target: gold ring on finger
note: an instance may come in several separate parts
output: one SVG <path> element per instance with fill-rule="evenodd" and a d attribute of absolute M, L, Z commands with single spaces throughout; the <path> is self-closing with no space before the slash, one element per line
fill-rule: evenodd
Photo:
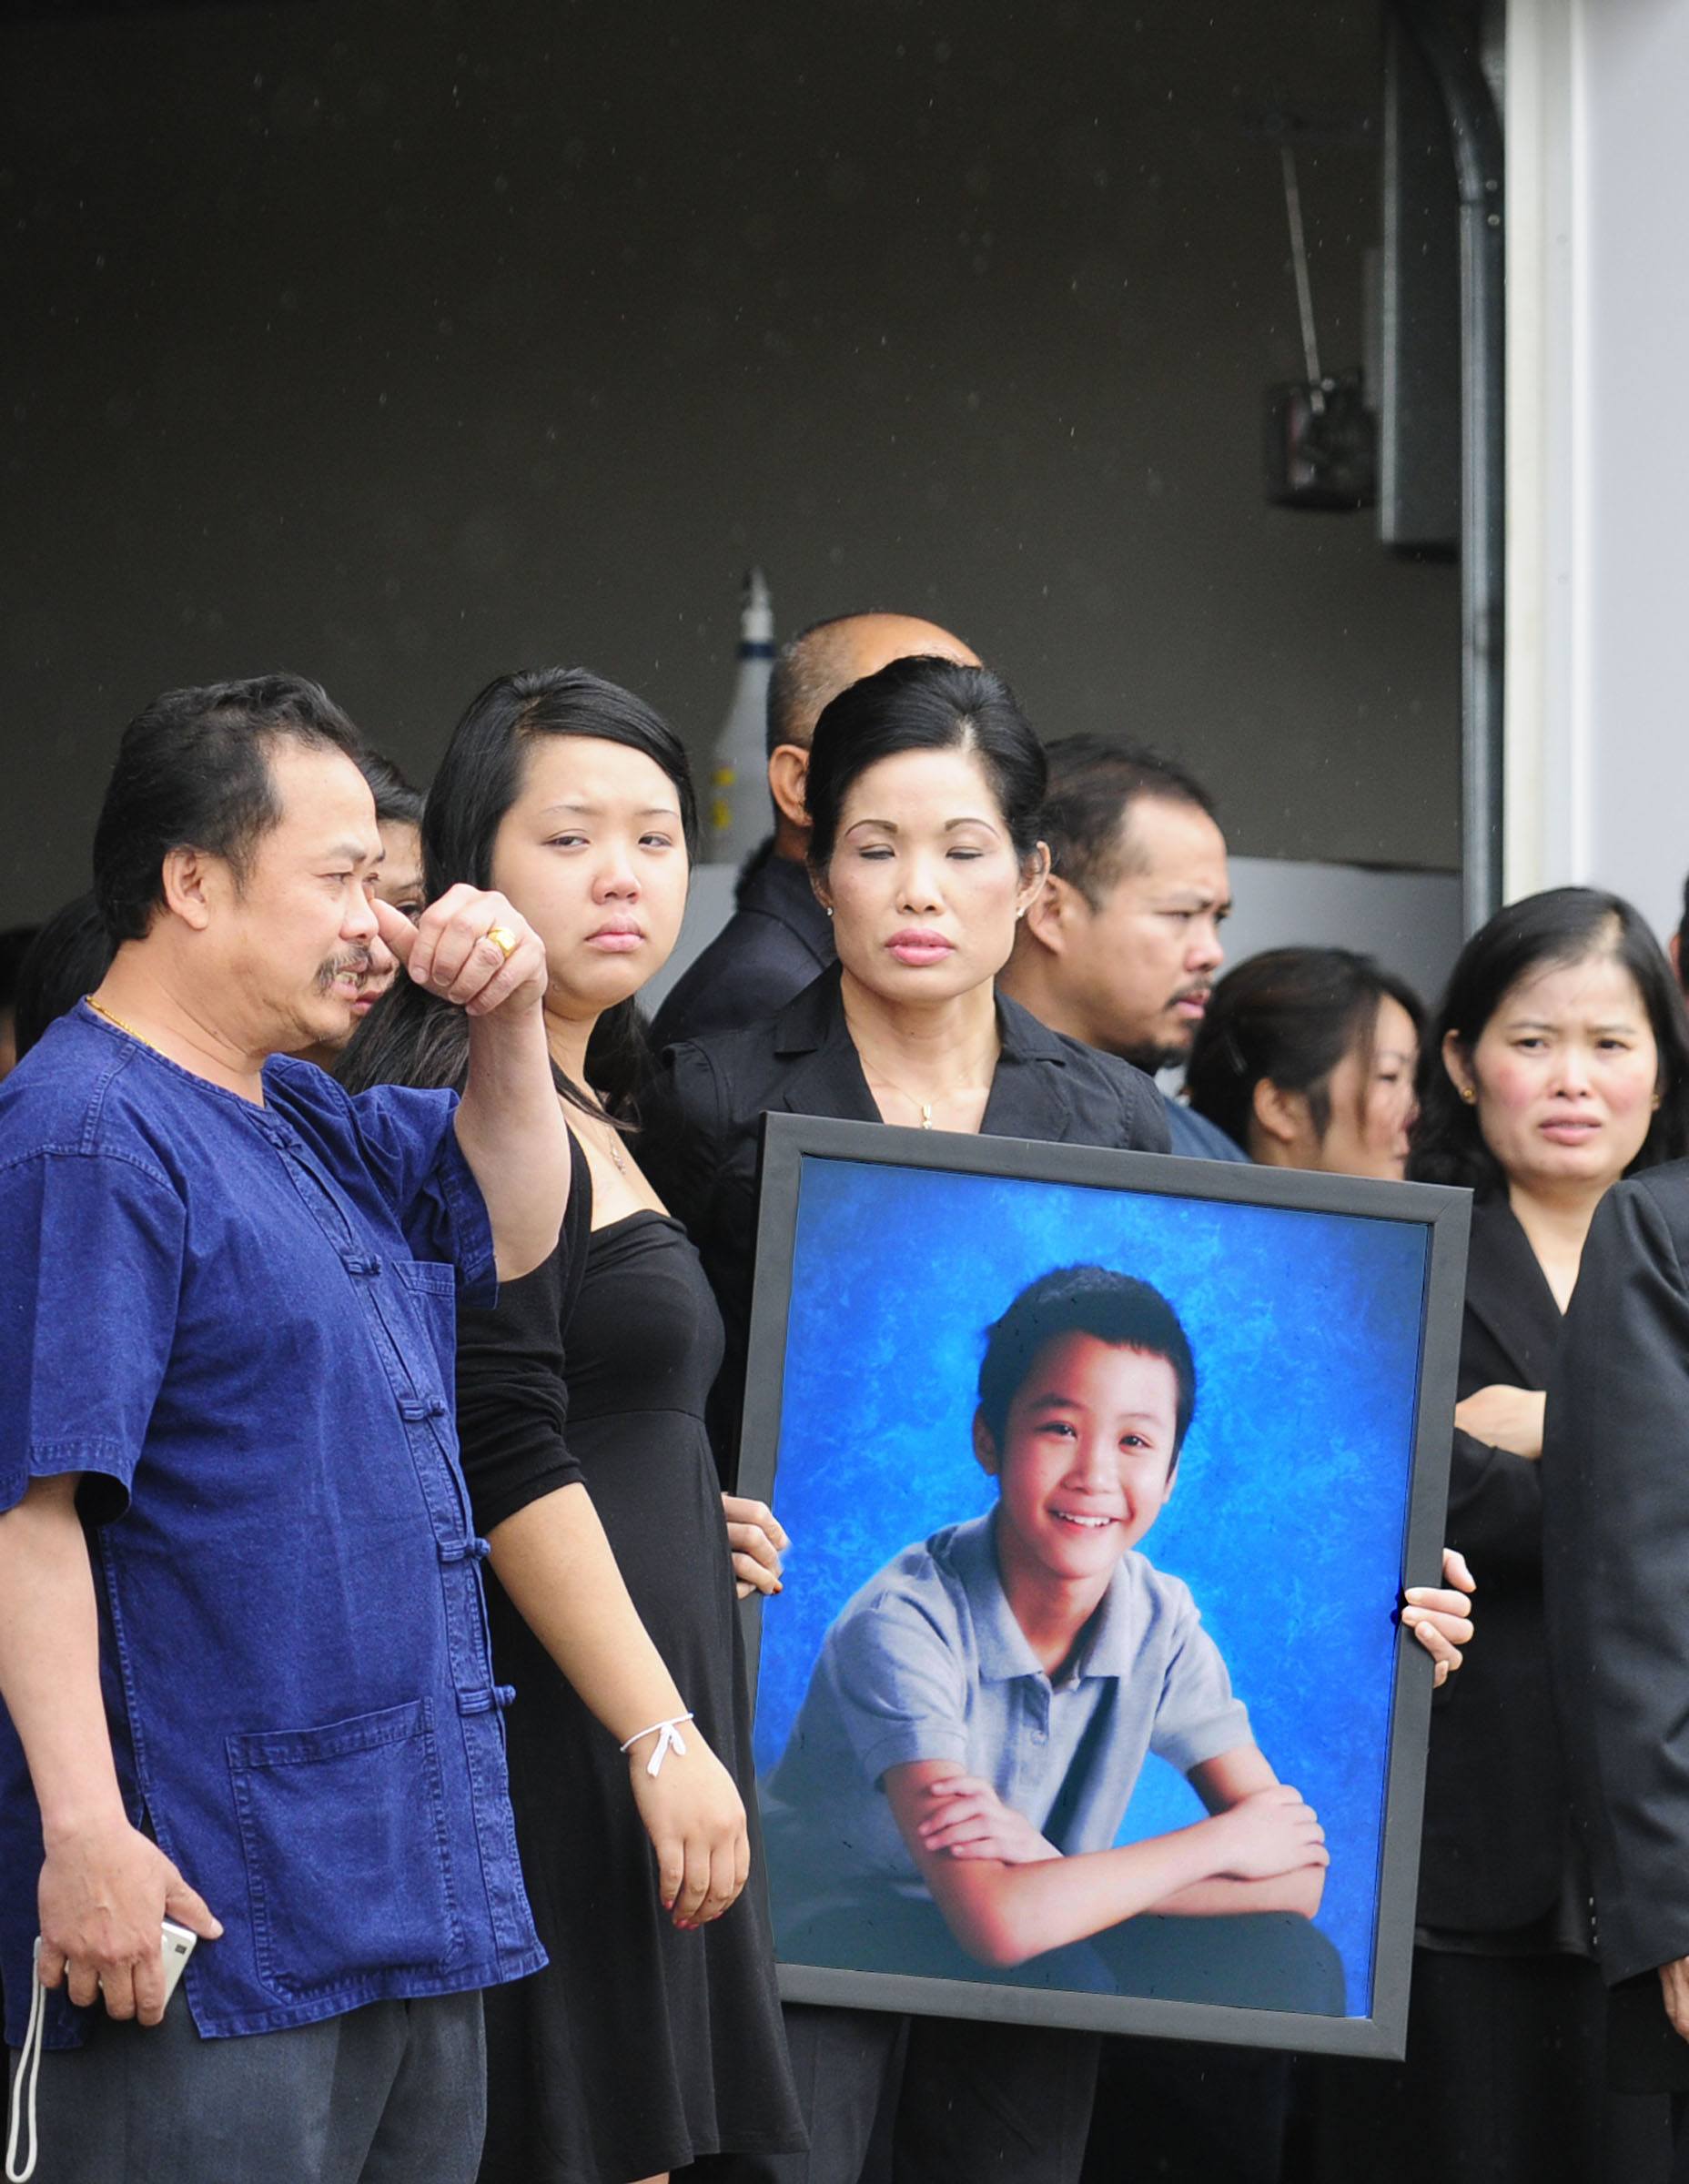
<path fill-rule="evenodd" d="M 496 924 L 489 928 L 483 937 L 496 945 L 507 962 L 520 944 L 519 935 L 508 927 Z"/>

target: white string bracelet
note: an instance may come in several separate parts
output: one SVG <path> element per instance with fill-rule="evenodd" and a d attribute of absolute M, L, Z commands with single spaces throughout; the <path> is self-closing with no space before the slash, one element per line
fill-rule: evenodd
<path fill-rule="evenodd" d="M 27 2028 L 14 2082 L 5 2172 L 9 2184 L 25 2184 L 35 2172 L 39 2149 L 36 2118 L 36 2088 L 45 2034 L 46 1992 L 39 1980 L 39 1964 L 42 1944 L 36 1937 L 32 1963 L 32 1997 Z M 20 2135 L 27 2122 L 26 2155 L 20 2163 Z"/>
<path fill-rule="evenodd" d="M 679 1731 L 681 1724 L 694 1718 L 691 1712 L 650 1725 L 637 1733 L 620 1746 L 620 1751 L 624 1754 L 643 1737 L 655 1734 L 659 1739 L 646 1765 L 647 1775 L 654 1778 L 660 1774 L 664 1759 L 671 1749 L 684 1757 L 688 1748 Z"/>

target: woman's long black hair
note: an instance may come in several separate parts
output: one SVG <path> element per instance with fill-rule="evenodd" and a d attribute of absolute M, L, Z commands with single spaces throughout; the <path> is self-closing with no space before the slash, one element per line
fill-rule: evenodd
<path fill-rule="evenodd" d="M 1464 945 L 1423 1048 L 1419 1117 L 1407 1170 L 1411 1178 L 1470 1187 L 1482 1197 L 1505 1190 L 1507 1177 L 1482 1138 L 1475 1107 L 1462 1101 L 1444 1066 L 1441 1048 L 1451 1034 L 1468 1059 L 1503 999 L 1521 981 L 1548 968 L 1609 954 L 1632 975 L 1643 1002 L 1658 1051 L 1659 1100 L 1646 1139 L 1626 1173 L 1681 1157 L 1689 1149 L 1689 1030 L 1680 993 L 1665 955 L 1636 908 L 1618 895 L 1587 887 L 1567 887 L 1533 895 L 1502 909 Z"/>
<path fill-rule="evenodd" d="M 457 883 L 489 888 L 498 828 L 521 792 L 529 750 L 542 738 L 555 736 L 608 740 L 650 757 L 675 786 L 689 859 L 696 852 L 697 801 L 684 747 L 659 715 L 633 693 L 581 669 L 549 668 L 500 675 L 477 695 L 457 725 L 428 794 L 421 827 L 426 893 L 431 902 Z M 463 1013 L 401 976 L 356 1033 L 335 1074 L 353 1091 L 382 1082 L 461 1089 L 468 1071 L 468 1022 Z M 604 1012 L 594 1029 L 586 1057 L 589 1077 L 612 1115 L 629 1115 L 647 1064 L 649 1049 L 632 998 Z M 581 1088 L 561 1080 L 565 1097 L 585 1112 L 601 1111 Z"/>

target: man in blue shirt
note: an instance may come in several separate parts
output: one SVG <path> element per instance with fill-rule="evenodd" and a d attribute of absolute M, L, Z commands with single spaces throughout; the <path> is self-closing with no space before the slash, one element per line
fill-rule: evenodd
<path fill-rule="evenodd" d="M 478 1565 L 451 1419 L 455 1303 L 538 1266 L 556 1244 L 570 1168 L 542 1024 L 543 948 L 502 896 L 455 886 L 412 925 L 369 893 L 381 847 L 350 724 L 314 684 L 274 677 L 167 694 L 126 730 L 95 841 L 96 887 L 117 954 L 97 993 L 48 1031 L 0 1099 L 0 1909 L 7 2040 L 24 2041 L 38 1976 L 47 2008 L 40 2081 L 41 2184 L 395 2175 L 440 2184 L 473 2176 L 482 2101 L 477 1989 L 541 1965 L 517 1863 Z M 356 1099 L 288 1051 L 342 1041 L 378 941 L 470 1023 L 464 1097 L 388 1088 Z M 167 1915 L 200 1936 L 180 1997 L 163 2013 L 159 1932 Z"/>
<path fill-rule="evenodd" d="M 1051 878 L 1021 923 L 1013 956 L 1000 976 L 1001 987 L 1051 1027 L 1153 1073 L 1186 1060 L 1225 954 L 1219 931 L 1231 908 L 1226 844 L 1207 792 L 1182 766 L 1147 750 L 1088 735 L 1073 735 L 1048 746 L 1049 784 L 1039 828 L 1051 854 Z M 1247 1152 L 1178 1099 L 1166 1102 L 1174 1154 L 1243 1161 Z"/>

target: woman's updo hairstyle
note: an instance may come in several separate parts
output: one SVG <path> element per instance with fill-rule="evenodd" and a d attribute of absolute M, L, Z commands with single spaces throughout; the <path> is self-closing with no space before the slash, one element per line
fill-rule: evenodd
<path fill-rule="evenodd" d="M 1264 1080 L 1305 1098 L 1314 1130 L 1322 1140 L 1332 1120 L 1330 1079 L 1350 1051 L 1374 1043 L 1381 1004 L 1388 996 L 1405 1009 L 1418 1035 L 1423 1022 L 1422 1006 L 1409 986 L 1366 956 L 1339 948 L 1292 946 L 1266 951 L 1239 965 L 1218 982 L 1193 1043 L 1184 1081 L 1190 1106 L 1248 1150 L 1257 1084 Z"/>
<path fill-rule="evenodd" d="M 1637 910 L 1622 897 L 1593 888 L 1566 887 L 1532 895 L 1497 912 L 1465 945 L 1457 960 L 1422 1053 L 1420 1119 L 1414 1130 L 1407 1174 L 1413 1179 L 1467 1186 L 1482 1196 L 1506 1190 L 1507 1178 L 1482 1137 L 1476 1107 L 1461 1100 L 1442 1059 L 1442 1046 L 1451 1033 L 1468 1061 L 1492 1016 L 1519 983 L 1547 969 L 1608 954 L 1630 973 L 1643 999 L 1658 1053 L 1660 1098 L 1646 1138 L 1628 1173 L 1683 1156 L 1689 1148 L 1689 1031 L 1679 990 L 1664 951 Z"/>
<path fill-rule="evenodd" d="M 1031 859 L 1040 840 L 1037 821 L 1046 789 L 1047 765 L 1043 749 L 1006 682 L 986 669 L 930 656 L 899 658 L 837 694 L 819 715 L 809 757 L 804 801 L 813 830 L 807 856 L 813 872 L 824 874 L 834 854 L 844 800 L 855 782 L 880 761 L 905 752 L 955 750 L 978 756 L 1017 854 L 1024 864 Z"/>

